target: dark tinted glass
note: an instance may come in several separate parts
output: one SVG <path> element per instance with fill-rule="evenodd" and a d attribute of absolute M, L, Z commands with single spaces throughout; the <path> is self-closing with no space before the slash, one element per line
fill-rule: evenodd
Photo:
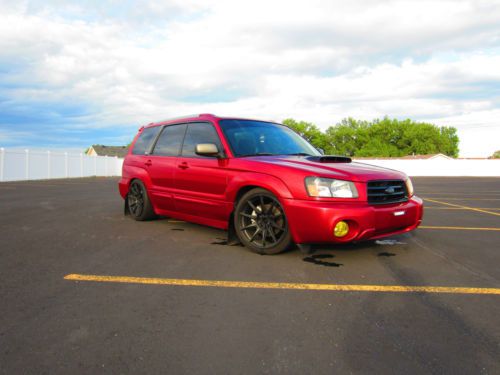
<path fill-rule="evenodd" d="M 206 143 L 211 143 L 216 144 L 220 152 L 222 149 L 220 142 L 219 137 L 213 125 L 206 123 L 190 123 L 188 127 L 183 146 L 182 151 L 182 156 L 193 157 L 203 157 L 195 154 L 195 148 L 197 144 Z"/>
<path fill-rule="evenodd" d="M 157 141 L 153 151 L 153 155 L 170 156 L 178 156 L 179 154 L 186 127 L 186 125 L 168 125 L 170 126 L 165 126 Z"/>
<path fill-rule="evenodd" d="M 145 128 L 141 133 L 139 137 L 135 143 L 132 153 L 138 155 L 143 155 L 150 150 L 151 145 L 159 131 L 162 127 L 156 126 L 155 127 Z"/>
<path fill-rule="evenodd" d="M 230 145 L 235 156 L 264 155 L 285 155 L 296 154 L 321 155 L 318 151 L 304 139 L 292 130 L 285 126 L 279 124 L 259 121 L 245 120 L 226 119 L 220 121 L 219 124 L 226 138 Z"/>

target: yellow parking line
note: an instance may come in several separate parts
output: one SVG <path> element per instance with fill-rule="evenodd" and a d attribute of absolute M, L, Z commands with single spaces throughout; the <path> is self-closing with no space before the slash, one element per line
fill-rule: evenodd
<path fill-rule="evenodd" d="M 424 229 L 436 229 L 457 230 L 467 230 L 486 231 L 500 231 L 500 228 L 479 227 L 462 227 L 442 226 L 420 226 L 417 228 Z"/>
<path fill-rule="evenodd" d="M 453 207 L 456 207 L 469 210 L 485 213 L 497 216 L 500 216 L 500 213 L 498 213 L 481 209 L 480 208 L 476 208 L 465 206 L 454 204 L 449 203 L 440 201 L 433 199 L 426 198 L 425 200 L 430 202 L 437 203 Z"/>
<path fill-rule="evenodd" d="M 440 293 L 463 294 L 481 294 L 500 295 L 500 288 L 447 287 L 433 286 L 408 286 L 386 285 L 358 285 L 336 284 L 315 284 L 293 283 L 269 282 L 255 282 L 233 281 L 179 279 L 155 278 L 134 277 L 120 276 L 106 276 L 74 274 L 69 274 L 64 277 L 65 280 L 122 283 L 145 284 L 162 285 L 185 286 L 210 287 L 237 288 L 266 289 L 299 290 L 332 291 L 359 292 L 386 292 L 419 293 Z"/>

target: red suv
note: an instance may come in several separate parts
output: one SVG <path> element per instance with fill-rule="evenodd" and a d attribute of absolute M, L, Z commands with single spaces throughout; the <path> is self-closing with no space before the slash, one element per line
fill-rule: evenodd
<path fill-rule="evenodd" d="M 275 254 L 284 251 L 294 242 L 303 250 L 308 250 L 314 243 L 343 243 L 384 237 L 413 230 L 420 224 L 423 212 L 422 200 L 414 195 L 411 181 L 404 173 L 361 163 L 354 163 L 347 157 L 325 156 L 288 127 L 277 123 L 235 118 L 221 118 L 207 113 L 149 124 L 139 130 L 124 161 L 122 178 L 119 182 L 120 195 L 125 199 L 125 210 L 136 220 L 146 220 L 162 215 L 228 230 L 229 238 L 238 240 L 253 251 L 262 254 Z"/>

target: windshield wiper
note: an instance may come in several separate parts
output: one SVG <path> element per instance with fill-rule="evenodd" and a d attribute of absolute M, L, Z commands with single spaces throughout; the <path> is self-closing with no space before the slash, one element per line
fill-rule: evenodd
<path fill-rule="evenodd" d="M 242 157 L 257 156 L 270 156 L 275 155 L 277 154 L 269 153 L 260 152 L 258 153 L 246 154 L 238 155 L 238 157 Z"/>

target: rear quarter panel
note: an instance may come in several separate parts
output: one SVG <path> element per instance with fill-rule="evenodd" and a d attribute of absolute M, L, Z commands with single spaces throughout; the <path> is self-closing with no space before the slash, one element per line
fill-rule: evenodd
<path fill-rule="evenodd" d="M 124 198 L 128 192 L 128 188 L 130 183 L 133 179 L 139 179 L 143 182 L 147 189 L 150 189 L 152 185 L 151 180 L 148 173 L 142 166 L 144 162 L 142 159 L 145 157 L 131 154 L 128 154 L 125 159 L 123 164 L 122 171 L 122 177 L 119 183 L 120 193 L 122 196 Z"/>

